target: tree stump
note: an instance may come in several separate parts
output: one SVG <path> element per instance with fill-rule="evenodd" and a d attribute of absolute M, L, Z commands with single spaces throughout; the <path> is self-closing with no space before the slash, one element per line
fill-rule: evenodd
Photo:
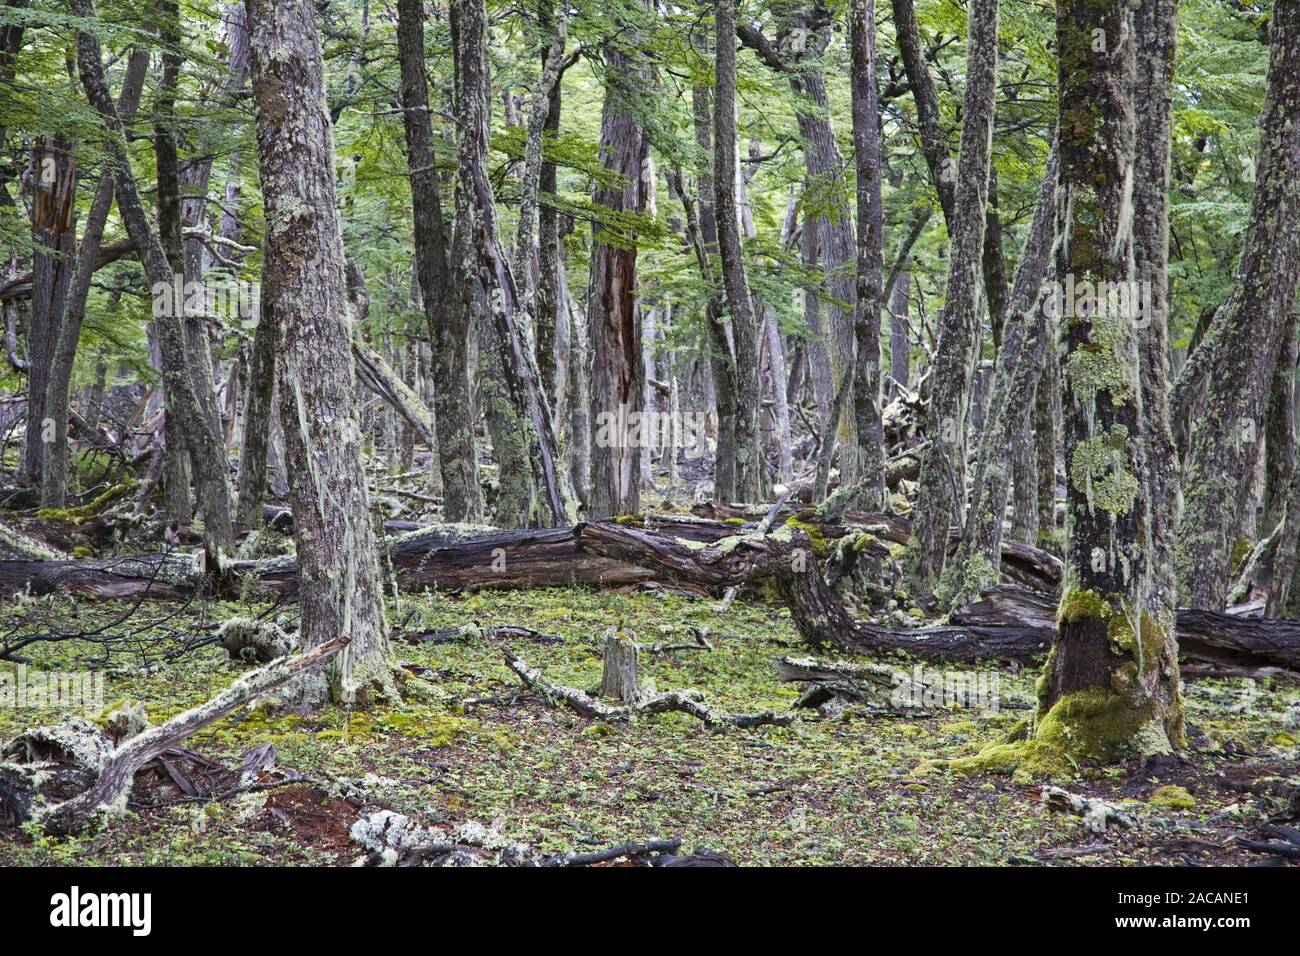
<path fill-rule="evenodd" d="M 599 693 L 601 697 L 613 699 L 626 704 L 636 704 L 645 699 L 646 693 L 639 680 L 638 647 L 634 641 L 611 628 L 606 634 L 603 674 Z"/>

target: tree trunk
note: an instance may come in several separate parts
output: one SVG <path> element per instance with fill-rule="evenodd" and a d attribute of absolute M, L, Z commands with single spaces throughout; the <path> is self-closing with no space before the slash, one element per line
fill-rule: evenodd
<path fill-rule="evenodd" d="M 253 341 L 249 368 L 246 407 L 237 484 L 237 504 L 235 520 L 238 526 L 245 529 L 256 529 L 262 525 L 270 429 L 276 377 L 276 357 L 279 333 L 271 306 L 274 296 L 271 286 L 272 275 L 264 267 L 262 276 L 259 318 Z"/>
<path fill-rule="evenodd" d="M 728 502 L 736 498 L 736 442 L 737 386 L 735 358 L 723 322 L 718 280 L 711 259 L 718 251 L 718 235 L 712 158 L 714 153 L 711 94 L 709 88 L 696 86 L 692 94 L 695 137 L 699 162 L 696 175 L 699 207 L 697 218 L 679 177 L 678 192 L 686 211 L 688 231 L 702 275 L 714 290 L 706 304 L 706 320 L 710 365 L 714 383 L 714 402 L 718 425 L 714 478 L 714 497 Z"/>
<path fill-rule="evenodd" d="M 1271 52 L 1251 214 L 1232 292 L 1217 313 L 1207 341 L 1199 348 L 1211 349 L 1205 381 L 1206 396 L 1187 449 L 1183 494 L 1184 506 L 1177 549 L 1178 594 L 1182 604 L 1213 610 L 1222 609 L 1229 583 L 1230 563 L 1254 472 L 1268 396 L 1300 275 L 1300 193 L 1294 186 L 1300 179 L 1300 0 L 1280 0 L 1275 4 L 1271 28 Z"/>
<path fill-rule="evenodd" d="M 930 384 L 930 398 L 927 415 L 927 436 L 931 442 L 923 455 L 916 502 L 915 542 L 908 557 L 908 576 L 914 596 L 928 597 L 938 583 L 944 566 L 946 529 L 950 521 L 962 523 L 965 499 L 967 422 L 971 377 L 979 354 L 979 265 L 982 261 L 996 84 L 998 0 L 976 0 L 968 18 L 966 85 L 960 152 L 960 169 L 950 223 L 951 247 L 945 299 Z"/>
<path fill-rule="evenodd" d="M 324 105 L 324 68 L 311 0 L 248 0 L 259 162 L 267 226 L 266 258 L 272 296 L 270 308 L 280 335 L 280 407 L 284 424 L 298 565 L 303 647 L 318 648 L 340 639 L 349 642 L 343 654 L 330 662 L 325 680 L 304 680 L 299 690 L 307 703 L 395 697 L 377 545 L 370 518 L 351 353 L 351 315 L 346 295 L 344 255 L 337 210 L 332 127 Z"/>
<path fill-rule="evenodd" d="M 959 550 L 946 564 L 939 599 L 948 606 L 960 606 L 977 599 L 980 591 L 996 582 L 1006 508 L 1010 490 L 1015 419 L 1031 404 L 1053 324 L 1046 314 L 1041 294 L 1055 235 L 1056 197 L 1059 168 L 1058 149 L 1054 143 L 1047 161 L 1045 174 L 1014 280 L 1013 314 L 1005 325 L 980 446 L 971 502 Z"/>
<path fill-rule="evenodd" d="M 125 131 L 111 99 L 104 76 L 98 39 L 89 33 L 78 32 L 78 69 L 90 103 L 106 123 L 105 149 L 115 170 L 118 210 L 137 249 L 155 298 L 155 317 L 163 374 L 163 386 L 174 411 L 178 430 L 182 432 L 198 479 L 199 502 L 205 516 L 205 535 L 214 549 L 232 549 L 231 492 L 224 451 L 217 433 L 210 428 L 196 394 L 186 358 L 185 334 L 174 289 L 174 275 L 159 239 L 150 227 L 124 147 Z M 88 18 L 94 17 L 92 0 L 73 0 L 76 14 Z"/>
<path fill-rule="evenodd" d="M 1033 745 L 1109 762 L 1132 752 L 1166 752 L 1186 744 L 1176 645 L 1160 607 L 1150 603 L 1153 517 L 1149 503 L 1153 487 L 1141 405 L 1138 312 L 1098 297 L 1089 309 L 1064 309 L 1063 409 L 1067 479 L 1066 569 L 1056 636 L 1039 688 L 1039 712 Z M 1134 175 L 1136 126 L 1134 112 L 1135 55 L 1131 41 L 1099 56 L 1094 44 L 1134 36 L 1133 7 L 1119 0 L 1101 6 L 1090 0 L 1068 0 L 1058 8 L 1061 179 L 1058 206 L 1057 278 L 1127 284 L 1135 277 L 1131 187 Z"/>
<path fill-rule="evenodd" d="M 639 511 L 639 431 L 626 423 L 643 411 L 645 370 L 641 352 L 641 319 L 637 280 L 637 252 L 634 236 L 620 235 L 615 242 L 605 241 L 601 234 L 609 227 L 594 225 L 588 318 L 592 347 L 592 419 L 591 482 L 588 515 L 599 518 Z M 592 202 L 613 214 L 642 213 L 646 207 L 650 143 L 639 121 L 631 115 L 630 107 L 637 99 L 638 88 L 649 82 L 649 74 L 636 62 L 640 54 L 622 49 L 622 40 L 605 43 L 606 91 L 599 148 L 603 168 L 618 176 L 617 185 L 598 188 Z"/>
<path fill-rule="evenodd" d="M 486 35 L 486 15 L 482 0 L 454 0 L 452 7 L 453 52 L 455 61 L 457 126 L 459 130 L 457 212 L 464 250 L 463 274 L 475 290 L 471 301 L 483 304 L 484 318 L 491 321 L 500 355 L 503 380 L 516 424 L 527 449 L 532 481 L 542 505 L 539 519 L 553 526 L 572 523 L 576 516 L 576 502 L 559 459 L 550 410 L 539 388 L 536 364 L 520 330 L 531 323 L 519 298 L 510 265 L 498 241 L 494 198 L 487 168 L 490 109 Z"/>
<path fill-rule="evenodd" d="M 719 0 L 715 12 L 715 52 L 716 74 L 714 104 L 714 194 L 721 266 L 735 350 L 736 399 L 735 420 L 735 495 L 740 501 L 759 502 L 765 497 L 766 473 L 759 436 L 758 419 L 761 402 L 759 379 L 758 331 L 740 239 L 736 192 L 738 174 L 736 112 L 735 0 Z"/>
<path fill-rule="evenodd" d="M 35 193 L 32 209 L 33 268 L 32 273 L 32 306 L 28 323 L 27 352 L 28 404 L 22 476 L 34 482 L 41 482 L 48 434 L 45 406 L 50 372 L 72 271 L 75 242 L 77 159 L 74 143 L 58 135 L 50 145 L 41 137 L 33 148 L 32 162 L 35 173 Z"/>
<path fill-rule="evenodd" d="M 850 506 L 865 510 L 879 510 L 883 505 L 885 491 L 883 471 L 883 428 L 881 415 L 880 360 L 880 322 L 883 305 L 883 210 L 881 190 L 882 153 L 876 59 L 875 0 L 852 0 L 849 25 L 851 53 L 852 119 L 856 169 L 857 267 L 854 324 L 856 349 L 853 404 L 855 464 L 844 471 L 858 481 L 859 490 Z"/>
<path fill-rule="evenodd" d="M 114 177 L 107 171 L 101 173 L 86 221 L 67 295 L 50 364 L 43 414 L 54 423 L 53 440 L 46 445 L 42 466 L 42 505 L 47 508 L 64 507 L 67 492 L 68 428 L 71 380 L 91 282 L 114 192 Z M 125 120 L 131 117 L 139 103 L 149 59 L 149 52 L 143 48 L 132 48 L 117 105 L 119 114 Z"/>
<path fill-rule="evenodd" d="M 424 63 L 423 6 L 421 0 L 398 0 L 398 40 L 404 125 L 413 205 L 416 271 L 432 348 L 434 387 L 434 405 L 439 467 L 443 486 L 443 513 L 446 520 L 473 523 L 483 520 L 483 503 L 479 485 L 468 374 L 469 315 L 463 295 L 454 287 L 456 272 L 442 210 Z"/>

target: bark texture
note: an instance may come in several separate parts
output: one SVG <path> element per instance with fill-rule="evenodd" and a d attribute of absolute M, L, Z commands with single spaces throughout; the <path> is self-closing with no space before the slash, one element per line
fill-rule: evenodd
<path fill-rule="evenodd" d="M 346 641 L 344 650 L 329 663 L 326 681 L 302 680 L 300 690 L 307 703 L 395 696 L 377 546 L 370 518 L 351 352 L 351 316 L 346 294 L 345 264 L 337 207 L 332 126 L 325 108 L 322 54 L 311 0 L 248 0 L 259 162 L 267 225 L 266 254 L 272 296 L 270 308 L 278 327 L 282 368 L 279 391 L 298 564 L 303 647 L 319 648 Z"/>
<path fill-rule="evenodd" d="M 1178 535 L 1176 568 L 1180 603 L 1216 611 L 1223 607 L 1229 583 L 1230 561 L 1238 536 L 1262 436 L 1269 391 L 1300 274 L 1300 116 L 1300 0 L 1280 0 L 1274 6 L 1265 111 L 1262 121 L 1251 213 L 1232 292 L 1217 312 L 1206 341 L 1200 347 L 1210 361 L 1204 377 L 1205 396 L 1187 447 L 1183 493 L 1184 508 Z"/>
<path fill-rule="evenodd" d="M 939 583 L 945 557 L 944 543 L 949 522 L 963 523 L 965 491 L 967 419 L 971 381 L 979 349 L 980 286 L 996 86 L 998 0 L 976 0 L 968 17 L 966 84 L 960 152 L 960 167 L 950 224 L 951 248 L 945 298 L 930 384 L 927 429 L 930 444 L 923 455 L 917 495 L 916 541 L 908 556 L 908 576 L 913 594 L 925 599 Z"/>
<path fill-rule="evenodd" d="M 416 272 L 432 348 L 435 420 L 439 465 L 443 488 L 443 513 L 447 521 L 474 522 L 483 520 L 483 503 L 479 485 L 468 374 L 469 313 L 462 295 L 454 288 L 455 263 L 442 210 L 424 61 L 423 8 L 422 0 L 398 0 L 398 42 L 404 127 L 412 195 Z"/>
<path fill-rule="evenodd" d="M 1152 554 L 1151 476 L 1143 424 L 1137 313 L 1101 295 L 1084 308 L 1065 308 L 1062 398 L 1067 479 L 1066 570 L 1055 641 L 1039 686 L 1039 710 L 1033 743 L 1049 748 L 1073 750 L 1070 739 L 1084 743 L 1087 757 L 1113 761 L 1130 752 L 1159 753 L 1183 747 L 1185 736 L 1176 647 L 1171 628 L 1157 620 L 1150 603 Z M 1091 282 L 1129 283 L 1135 274 L 1132 216 L 1136 127 L 1134 108 L 1135 54 L 1131 41 L 1099 53 L 1098 37 L 1110 44 L 1133 35 L 1133 10 L 1124 0 L 1099 5 L 1089 0 L 1069 0 L 1058 8 L 1061 179 L 1058 215 L 1057 277 Z"/>

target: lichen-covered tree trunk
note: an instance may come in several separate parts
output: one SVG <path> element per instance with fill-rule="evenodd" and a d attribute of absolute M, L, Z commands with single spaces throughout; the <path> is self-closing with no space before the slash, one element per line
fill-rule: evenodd
<path fill-rule="evenodd" d="M 849 22 L 851 61 L 852 123 L 856 170 L 857 262 L 854 320 L 855 349 L 853 453 L 855 465 L 845 471 L 856 479 L 859 490 L 848 507 L 871 511 L 882 509 L 885 491 L 883 470 L 884 442 L 881 408 L 880 367 L 880 317 L 883 304 L 883 209 L 881 193 L 882 155 L 876 61 L 875 0 L 852 0 Z"/>
<path fill-rule="evenodd" d="M 945 559 L 949 523 L 962 523 L 965 493 L 967 417 L 972 374 L 977 357 L 980 310 L 980 284 L 996 84 L 998 0 L 974 0 L 968 18 L 966 81 L 960 151 L 960 167 L 950 224 L 951 248 L 945 298 L 931 377 L 927 424 L 928 447 L 922 457 L 914 526 L 915 541 L 909 546 L 907 574 L 913 595 L 925 600 L 938 584 Z"/>
<path fill-rule="evenodd" d="M 1266 103 L 1261 129 L 1251 213 L 1232 292 L 1216 314 L 1209 336 L 1199 349 L 1212 349 L 1204 381 L 1206 394 L 1187 448 L 1183 489 L 1183 509 L 1177 544 L 1178 601 L 1181 605 L 1216 610 L 1223 608 L 1229 584 L 1230 563 L 1254 471 L 1272 379 L 1300 276 L 1300 129 L 1300 0 L 1278 0 L 1273 11 Z"/>
<path fill-rule="evenodd" d="M 758 329 L 741 245 L 736 197 L 738 170 L 738 145 L 736 125 L 736 79 L 735 0 L 719 0 L 715 11 L 714 192 L 720 258 L 735 351 L 736 400 L 735 419 L 735 498 L 746 502 L 763 501 L 766 473 L 759 434 L 758 419 L 761 402 L 759 379 Z"/>
<path fill-rule="evenodd" d="M 589 517 L 599 518 L 639 511 L 639 443 L 636 429 L 624 424 L 643 411 L 645 372 L 641 349 L 641 318 L 637 282 L 637 252 L 634 237 L 605 238 L 606 227 L 594 223 L 588 319 L 592 346 L 592 435 Z M 618 177 L 615 184 L 598 188 L 592 202 L 613 214 L 640 213 L 646 208 L 648 167 L 650 143 L 638 117 L 633 115 L 639 87 L 650 80 L 635 49 L 625 48 L 626 38 L 605 43 L 606 87 L 599 150 L 603 168 Z"/>
<path fill-rule="evenodd" d="M 1011 485 L 1014 423 L 1032 403 L 1053 325 L 1043 305 L 1041 293 L 1052 250 L 1056 224 L 1056 194 L 1059 171 L 1059 149 L 1053 144 L 1024 246 L 1018 262 L 1014 282 L 1011 312 L 1005 324 L 980 445 L 971 503 L 961 540 L 954 556 L 948 559 L 937 597 L 941 603 L 954 608 L 978 600 L 982 589 L 997 584 L 1005 513 Z"/>
<path fill-rule="evenodd" d="M 1176 647 L 1172 633 L 1151 614 L 1151 474 L 1142 416 L 1139 311 L 1101 295 L 1086 308 L 1064 308 L 1062 394 L 1067 477 L 1066 569 L 1056 637 L 1039 686 L 1039 710 L 1032 745 L 1038 752 L 1110 761 L 1132 752 L 1163 752 L 1183 746 L 1185 736 Z M 1135 275 L 1132 227 L 1135 150 L 1134 71 L 1133 28 L 1133 8 L 1123 1 L 1065 0 L 1057 11 L 1060 97 L 1059 144 L 1061 166 L 1057 221 L 1056 277 L 1073 277 L 1076 283 L 1130 283 Z"/>
<path fill-rule="evenodd" d="M 1300 356 L 1300 342 L 1297 338 L 1297 328 L 1300 324 L 1300 308 L 1293 308 L 1290 312 L 1271 386 L 1265 424 L 1265 450 L 1262 505 L 1261 534 L 1269 534 L 1282 519 L 1295 462 L 1296 443 L 1295 390 L 1295 377 Z"/>
<path fill-rule="evenodd" d="M 1179 490 L 1178 459 L 1171 427 L 1168 395 L 1170 378 L 1168 335 L 1169 184 L 1172 140 L 1172 84 L 1175 59 L 1178 0 L 1140 0 L 1135 11 L 1135 81 L 1133 97 L 1136 121 L 1132 195 L 1134 274 L 1139 289 L 1151 289 L 1138 327 L 1139 383 L 1148 478 L 1144 485 L 1149 532 L 1150 571 L 1143 600 L 1148 613 L 1176 648 L 1175 541 Z"/>
<path fill-rule="evenodd" d="M 891 297 L 890 310 L 890 336 L 889 349 L 891 382 L 889 392 L 890 397 L 898 397 L 908 388 L 910 379 L 910 358 L 909 317 L 910 307 L 909 288 L 911 284 L 911 272 L 902 269 L 896 277 Z"/>
<path fill-rule="evenodd" d="M 532 481 L 542 502 L 538 520 L 550 526 L 570 525 L 576 518 L 576 500 L 559 456 L 549 405 L 543 397 L 533 354 L 524 339 L 522 328 L 531 324 L 518 292 L 509 262 L 498 240 L 494 197 L 487 167 L 490 114 L 485 12 L 483 0 L 453 0 L 451 18 L 456 89 L 455 100 L 458 134 L 458 160 L 457 213 L 464 258 L 459 270 L 474 290 L 471 301 L 481 303 L 495 333 L 496 347 L 500 350 L 503 379 L 516 424 L 526 443 Z"/>
<path fill-rule="evenodd" d="M 169 411 L 174 413 L 177 430 L 183 434 L 196 474 L 199 503 L 205 518 L 205 534 L 210 546 L 220 551 L 233 548 L 233 529 L 231 519 L 231 489 L 223 446 L 217 433 L 210 428 L 196 394 L 187 359 L 184 330 L 179 308 L 157 308 L 154 323 L 158 338 L 164 389 L 168 396 Z M 159 239 L 149 223 L 125 148 L 125 131 L 105 81 L 98 38 L 91 34 L 79 31 L 77 40 L 79 73 L 89 101 L 106 125 L 105 149 L 115 171 L 117 206 L 153 291 L 158 294 L 174 286 L 174 275 Z M 89 19 L 95 16 L 92 0 L 73 0 L 74 12 Z"/>
<path fill-rule="evenodd" d="M 424 61 L 423 4 L 418 0 L 398 0 L 398 43 L 404 123 L 413 207 L 416 274 L 432 347 L 435 422 L 445 521 L 475 523 L 483 521 L 483 502 L 479 484 L 468 370 L 469 313 L 463 296 L 454 286 L 455 258 L 449 255 L 448 231 L 442 212 Z"/>
<path fill-rule="evenodd" d="M 563 303 L 560 298 L 559 272 L 564 266 L 558 214 L 552 200 L 540 203 L 538 214 L 538 273 L 537 282 L 536 347 L 542 387 L 552 409 L 558 417 L 561 409 L 562 363 L 557 353 Z M 562 108 L 561 83 L 557 81 L 551 84 L 547 97 L 547 111 L 542 131 L 543 141 L 558 134 Z M 543 157 L 540 164 L 538 188 L 542 196 L 553 197 L 557 188 L 557 166 Z M 551 29 L 555 21 L 554 0 L 538 0 L 538 24 L 545 29 Z M 551 47 L 542 51 L 543 70 L 552 58 Z"/>
<path fill-rule="evenodd" d="M 340 638 L 350 642 L 330 664 L 324 680 L 305 679 L 299 689 L 306 703 L 361 700 L 395 696 L 377 544 L 369 512 L 351 347 L 351 316 L 346 294 L 345 265 L 337 206 L 332 126 L 325 108 L 322 54 L 311 0 L 249 0 L 248 8 L 259 162 L 266 223 L 266 265 L 270 280 L 271 311 L 280 334 L 280 408 L 285 434 L 291 505 L 300 577 L 303 647 L 314 648 Z"/>
<path fill-rule="evenodd" d="M 41 485 L 43 507 L 60 508 L 64 506 L 67 492 L 68 430 L 71 380 L 91 282 L 114 192 L 114 177 L 105 170 L 100 175 L 86 220 L 66 296 L 50 363 L 43 415 L 54 423 L 53 440 L 46 445 L 42 465 Z M 149 59 L 148 50 L 135 47 L 131 52 L 117 103 L 118 113 L 125 121 L 134 113 L 139 103 Z"/>

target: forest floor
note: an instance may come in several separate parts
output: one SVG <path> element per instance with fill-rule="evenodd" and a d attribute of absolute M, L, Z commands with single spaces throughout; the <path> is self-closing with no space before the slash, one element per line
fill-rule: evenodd
<path fill-rule="evenodd" d="M 660 690 L 697 688 L 714 709 L 737 713 L 787 709 L 799 695 L 798 686 L 777 681 L 775 659 L 806 654 L 783 607 L 741 598 L 720 614 L 717 601 L 671 592 L 551 590 L 404 596 L 390 608 L 398 657 L 429 680 L 433 695 L 424 702 L 298 714 L 258 706 L 235 713 L 190 738 L 186 751 L 138 775 L 130 815 L 93 835 L 59 840 L 0 828 L 0 864 L 350 864 L 362 854 L 348 833 L 362 809 L 390 808 L 436 828 L 476 820 L 503 839 L 549 850 L 584 851 L 644 838 L 679 837 L 686 849 L 710 848 L 745 864 L 1190 864 L 1276 862 L 1237 845 L 1268 820 L 1286 816 L 1286 793 L 1300 783 L 1300 686 L 1293 680 L 1187 682 L 1191 747 L 1185 759 L 1081 771 L 1075 780 L 1057 781 L 1073 792 L 1129 804 L 1135 827 L 1088 834 L 1078 818 L 1043 809 L 1034 786 L 1002 776 L 963 777 L 925 769 L 924 761 L 970 754 L 1002 737 L 1026 712 L 1011 705 L 1032 700 L 1035 671 L 998 668 L 1001 707 L 995 712 L 953 709 L 882 716 L 854 710 L 832 720 L 805 709 L 791 726 L 716 730 L 678 713 L 613 724 L 590 720 L 527 693 L 504 663 L 497 639 L 428 640 L 437 630 L 469 623 L 521 625 L 563 637 L 560 643 L 513 640 L 508 646 L 555 683 L 591 689 L 599 682 L 604 631 L 616 625 L 643 643 L 684 643 L 693 627 L 707 632 L 712 649 L 642 653 L 642 671 Z M 233 661 L 213 642 L 151 669 L 129 666 L 161 641 L 211 633 L 224 617 L 269 609 L 198 603 L 141 606 L 131 618 L 132 628 L 155 622 L 115 651 L 105 683 L 105 709 L 140 700 L 155 723 L 206 699 L 252 665 Z M 114 619 L 121 607 L 54 597 L 0 608 L 0 629 L 34 612 L 85 631 Z M 277 769 L 258 778 L 271 783 L 297 773 L 312 780 L 206 800 L 205 779 L 235 779 L 245 752 L 271 744 Z M 24 652 L 37 668 L 83 669 L 102 647 L 78 640 L 33 645 Z M 52 710 L 0 709 L 0 738 L 68 716 Z M 272 611 L 291 624 L 296 607 Z"/>

